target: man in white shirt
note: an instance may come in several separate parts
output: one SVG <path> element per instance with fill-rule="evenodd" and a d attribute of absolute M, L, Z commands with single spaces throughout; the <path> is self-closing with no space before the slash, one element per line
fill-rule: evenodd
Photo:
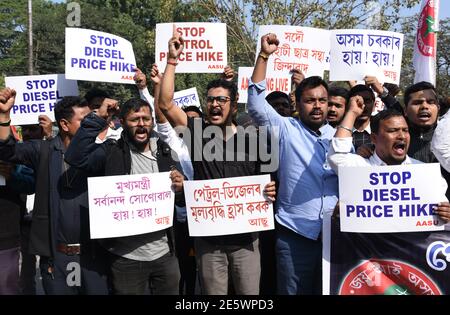
<path fill-rule="evenodd" d="M 338 174 L 338 170 L 339 166 L 370 166 L 418 164 L 423 162 L 410 158 L 407 154 L 410 142 L 410 136 L 407 122 L 403 115 L 399 112 L 391 109 L 385 110 L 372 117 L 371 122 L 371 141 L 375 146 L 375 150 L 372 156 L 365 158 L 356 154 L 350 153 L 352 149 L 352 128 L 356 119 L 363 113 L 365 107 L 363 98 L 360 96 L 355 96 L 350 99 L 349 109 L 341 123 L 337 128 L 336 134 L 332 140 L 331 147 L 327 158 L 332 169 Z M 435 211 L 446 222 L 450 221 L 450 205 L 448 201 L 440 203 Z M 440 185 L 444 196 L 447 188 L 447 183 L 442 177 Z"/>
<path fill-rule="evenodd" d="M 431 150 L 444 169 L 450 172 L 450 111 L 449 111 L 439 120 L 432 139 Z"/>

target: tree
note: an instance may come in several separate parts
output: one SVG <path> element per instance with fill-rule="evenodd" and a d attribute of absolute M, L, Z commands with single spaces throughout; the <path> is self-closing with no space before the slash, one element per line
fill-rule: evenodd
<path fill-rule="evenodd" d="M 440 28 L 438 33 L 437 52 L 437 80 L 436 80 L 438 95 L 443 96 L 450 96 L 450 56 L 448 53 L 450 50 L 450 18 L 440 21 Z"/>
<path fill-rule="evenodd" d="M 81 0 L 82 19 L 81 23 L 83 28 L 89 28 L 111 33 L 121 36 L 132 42 L 136 57 L 137 65 L 142 71 L 149 73 L 152 65 L 155 59 L 154 53 L 155 49 L 155 23 L 183 22 L 198 22 L 207 21 L 208 17 L 202 9 L 188 1 L 170 0 L 163 1 L 155 0 Z M 179 90 L 196 86 L 198 87 L 200 96 L 204 95 L 202 87 L 206 86 L 207 81 L 211 78 L 211 75 L 203 74 L 179 74 L 176 80 L 176 88 Z M 107 89 L 118 98 L 124 100 L 137 93 L 135 87 L 130 85 L 102 84 L 100 86 Z M 98 86 L 98 83 L 84 83 L 83 86 Z M 106 19 L 99 19 L 99 15 L 98 11 L 103 11 L 103 15 Z M 95 22 L 95 26 L 91 24 Z"/>
<path fill-rule="evenodd" d="M 171 22 L 222 22 L 227 24 L 229 64 L 236 70 L 240 66 L 252 66 L 255 59 L 258 25 L 273 24 L 301 25 L 328 29 L 341 28 L 369 28 L 400 31 L 405 34 L 401 80 L 402 89 L 413 82 L 414 74 L 412 63 L 412 46 L 417 17 L 400 18 L 400 10 L 417 4 L 420 0 L 388 0 L 378 1 L 356 0 L 295 0 L 289 1 L 275 0 L 271 1 L 253 0 L 191 0 L 187 1 L 173 0 L 77 0 L 81 7 L 81 27 L 115 34 L 125 38 L 133 44 L 138 66 L 144 71 L 148 73 L 155 58 L 155 24 Z M 50 2 L 49 0 L 33 0 L 34 40 L 34 66 L 37 74 L 64 73 L 65 28 L 67 15 L 66 4 Z M 27 73 L 26 1 L 2 0 L 0 4 L 0 59 L 1 85 L 4 75 L 23 75 Z M 441 29 L 438 38 L 438 69 L 437 86 L 440 93 L 447 93 L 450 86 L 449 72 L 450 58 L 446 53 L 450 47 L 449 27 L 450 23 L 448 19 L 441 22 Z M 218 75 L 209 74 L 178 74 L 176 80 L 176 90 L 197 86 L 200 98 L 204 98 L 206 83 Z M 117 98 L 123 100 L 137 94 L 136 88 L 131 85 L 112 84 L 84 81 L 79 82 L 81 94 L 93 86 L 98 86 L 106 89 Z"/>
<path fill-rule="evenodd" d="M 65 73 L 64 61 L 65 49 L 65 26 L 67 13 L 65 4 L 58 4 L 39 0 L 33 2 L 33 30 L 34 64 L 34 74 L 44 74 Z"/>
<path fill-rule="evenodd" d="M 1 76 L 0 81 L 0 86 L 4 86 L 4 76 L 16 71 L 26 73 L 27 63 L 27 49 L 26 42 L 19 41 L 19 38 L 26 36 L 25 31 L 26 30 L 27 12 L 26 1 L 4 0 L 0 1 L 0 72 Z M 18 51 L 24 51 L 19 56 L 14 53 Z"/>
<path fill-rule="evenodd" d="M 289 1 L 275 0 L 271 1 L 257 0 L 198 0 L 197 4 L 213 16 L 212 21 L 219 21 L 227 24 L 229 54 L 232 64 L 243 66 L 253 65 L 255 58 L 258 25 L 280 24 L 285 25 L 297 25 L 322 28 L 326 29 L 355 28 L 363 24 L 367 25 L 367 19 L 372 18 L 370 27 L 383 30 L 392 30 L 391 26 L 396 24 L 400 17 L 400 8 L 410 8 L 420 0 L 406 0 L 402 1 L 394 0 L 375 1 L 359 0 L 297 0 Z"/>

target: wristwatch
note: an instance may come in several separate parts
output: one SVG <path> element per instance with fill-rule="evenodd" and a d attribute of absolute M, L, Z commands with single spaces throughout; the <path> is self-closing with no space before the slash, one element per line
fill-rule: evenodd
<path fill-rule="evenodd" d="M 384 86 L 383 87 L 383 91 L 380 95 L 380 98 L 384 98 L 388 96 L 389 92 L 387 88 Z"/>

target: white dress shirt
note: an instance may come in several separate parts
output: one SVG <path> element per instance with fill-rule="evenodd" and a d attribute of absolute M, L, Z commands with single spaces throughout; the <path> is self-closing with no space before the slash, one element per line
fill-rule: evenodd
<path fill-rule="evenodd" d="M 352 137 L 340 138 L 334 137 L 331 141 L 331 145 L 328 154 L 327 159 L 330 166 L 336 173 L 338 175 L 339 167 L 352 166 L 383 166 L 388 165 L 374 152 L 369 158 L 365 158 L 357 154 L 351 153 L 352 149 Z M 420 161 L 406 156 L 405 160 L 400 165 L 419 164 L 424 164 Z M 447 189 L 447 183 L 441 175 L 441 181 L 440 185 L 444 196 Z"/>
<path fill-rule="evenodd" d="M 431 144 L 431 150 L 444 169 L 448 172 L 450 172 L 450 111 L 448 111 L 438 122 L 437 126 L 434 132 Z"/>

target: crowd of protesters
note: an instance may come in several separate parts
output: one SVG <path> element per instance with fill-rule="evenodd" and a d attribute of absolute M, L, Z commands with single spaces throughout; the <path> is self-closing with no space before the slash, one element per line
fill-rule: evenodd
<path fill-rule="evenodd" d="M 0 189 L 0 294 L 35 294 L 35 259 L 37 255 L 45 294 L 202 294 L 209 295 L 322 294 L 322 224 L 324 215 L 332 213 L 338 202 L 338 166 L 401 165 L 438 162 L 442 164 L 442 180 L 437 186 L 448 197 L 450 154 L 448 100 L 437 95 L 435 87 L 426 81 L 413 84 L 404 91 L 404 105 L 395 97 L 400 91 L 398 87 L 379 83 L 375 77 L 366 76 L 363 84 L 350 83 L 348 88 L 336 83 L 329 84 L 319 77 L 304 77 L 300 71 L 293 71 L 293 90 L 290 95 L 277 91 L 266 95 L 267 60 L 278 48 L 279 41 L 273 33 L 263 36 L 248 90 L 248 113 L 237 113 L 238 94 L 233 69 L 227 66 L 221 77 L 208 83 L 203 107 L 180 108 L 174 102 L 175 70 L 184 48 L 183 38 L 175 31 L 168 44 L 168 61 L 163 73 L 154 65 L 149 76 L 153 87 L 153 96 L 148 92 L 146 75 L 136 68 L 135 81 L 141 97 L 118 101 L 100 89 L 91 89 L 84 98 L 65 96 L 54 107 L 57 134 L 53 134 L 51 121 L 43 115 L 36 126 L 23 126 L 21 135 L 11 123 L 10 113 L 17 93 L 8 87 L 0 90 L 0 172 L 7 182 Z M 93 176 L 144 174 L 169 171 L 175 198 L 173 228 L 144 234 L 97 240 L 90 238 L 87 178 Z M 275 231 L 270 231 L 202 237 L 189 237 L 183 181 L 258 175 L 270 173 L 272 180 L 263 190 L 267 200 L 274 203 Z M 262 166 L 266 161 L 251 158 L 250 146 L 238 152 L 237 138 L 252 136 L 237 127 L 266 127 L 278 136 L 271 138 L 272 159 L 278 161 L 276 169 L 267 172 Z M 204 148 L 211 140 L 223 145 L 223 158 L 212 160 L 204 156 Z M 450 221 L 450 204 L 443 199 L 435 211 L 446 222 Z M 72 262 L 80 266 L 80 282 L 69 282 Z M 204 130 L 212 126 L 219 128 L 220 133 L 206 137 Z M 190 147 L 198 133 L 202 133 L 200 147 Z M 189 130 L 190 139 L 179 138 L 178 131 Z M 33 193 L 35 202 L 27 208 L 26 201 Z M 238 160 L 238 153 L 246 157 Z"/>

